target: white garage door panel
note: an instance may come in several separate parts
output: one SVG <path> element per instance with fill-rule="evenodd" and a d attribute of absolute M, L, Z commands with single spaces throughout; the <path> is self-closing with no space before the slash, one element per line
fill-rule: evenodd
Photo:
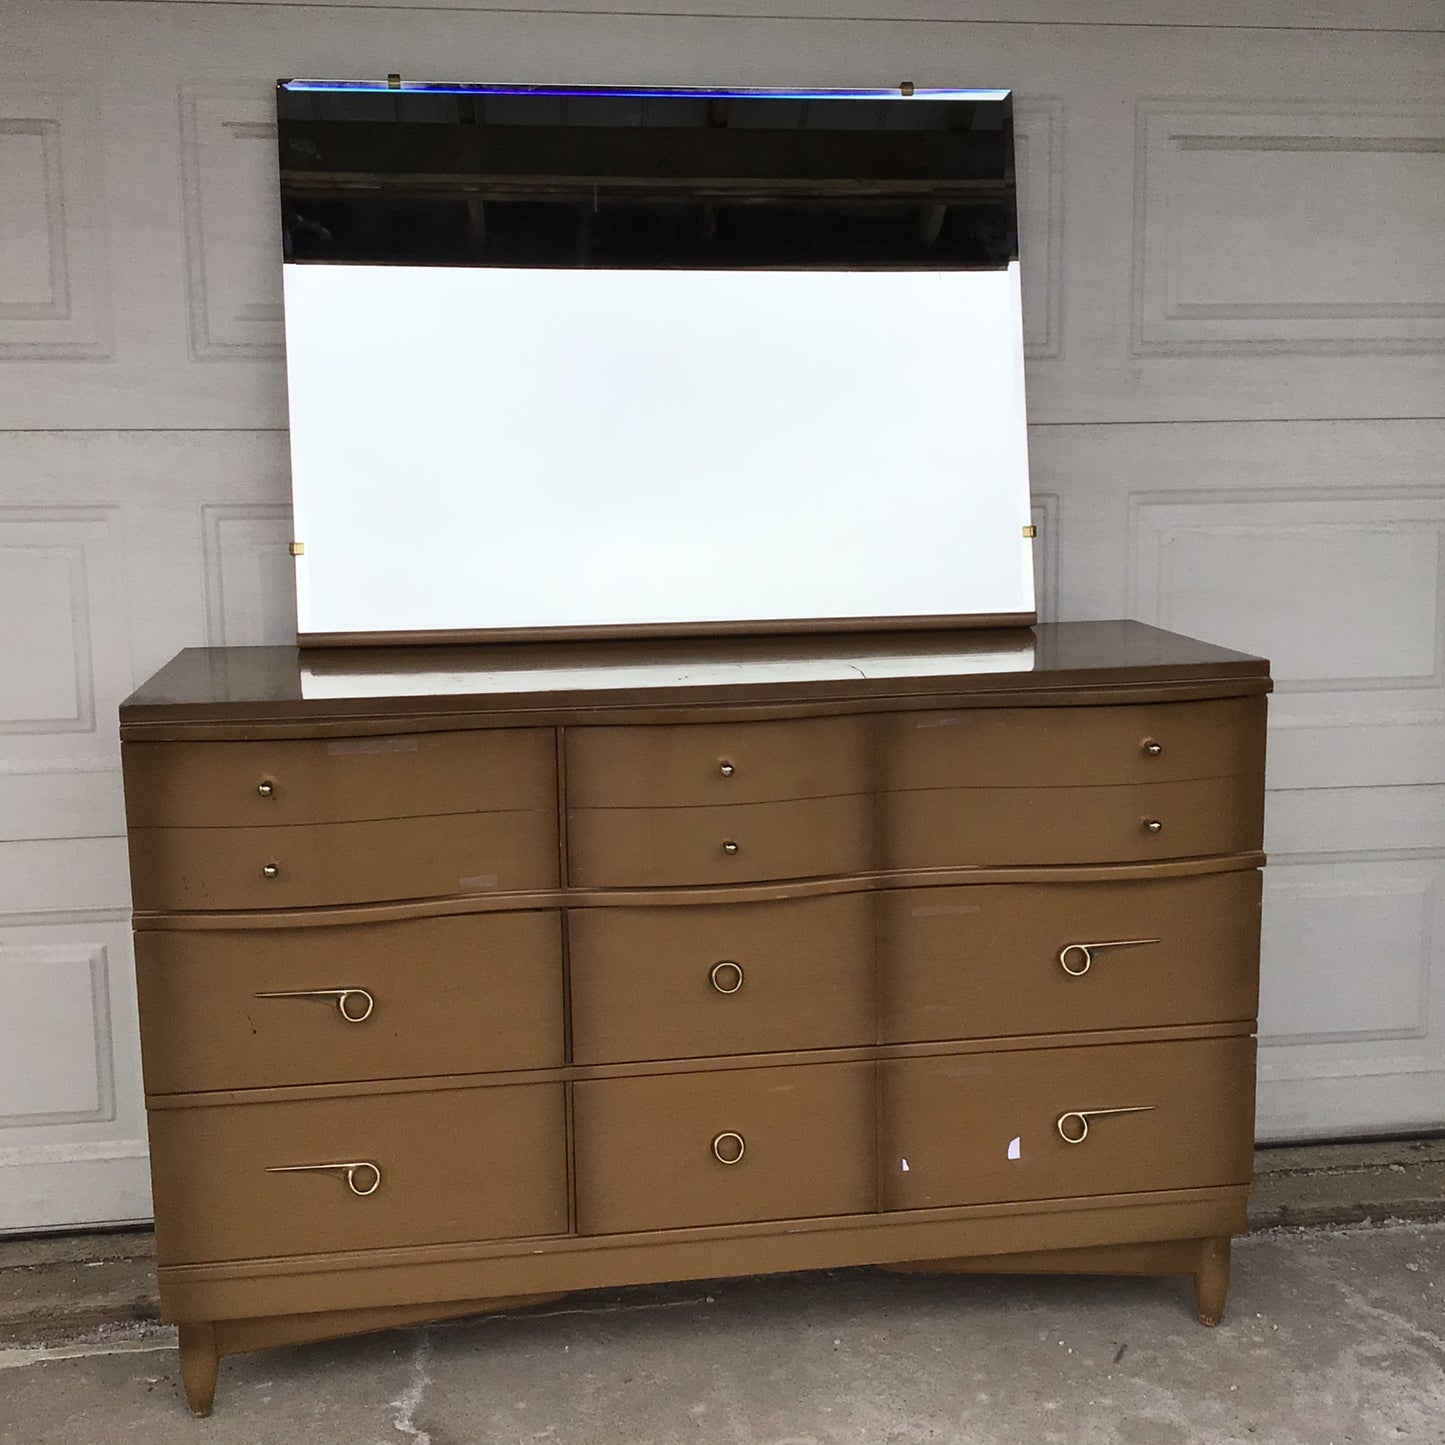
<path fill-rule="evenodd" d="M 1279 1139 L 1438 1126 L 1445 1114 L 1445 785 L 1423 788 L 1323 789 L 1271 794 L 1266 835 L 1270 866 L 1266 873 L 1260 1017 L 1259 1131 L 1262 1138 Z"/>
<path fill-rule="evenodd" d="M 336 18 L 323 6 L 195 6 L 32 4 L 10 21 L 6 59 L 19 75 L 54 75 L 50 89 L 4 87 L 0 110 L 33 172 L 36 126 L 79 158 L 60 174 L 103 178 L 73 200 L 30 180 L 14 220 L 28 273 L 59 256 L 75 293 L 100 297 L 86 344 L 98 346 L 128 383 L 97 367 L 37 368 L 47 345 L 70 345 L 72 320 L 13 320 L 20 385 L 0 403 L 0 423 L 32 426 L 284 426 L 271 86 L 278 75 L 331 72 L 525 79 L 836 84 L 907 75 L 923 85 L 998 78 L 1020 91 L 1025 259 L 1029 277 L 1030 403 L 1036 421 L 1433 414 L 1445 384 L 1445 323 L 1433 238 L 1445 161 L 1440 105 L 1445 53 L 1437 36 L 1329 32 L 980 24 L 934 18 L 892 25 L 854 21 L 466 11 L 440 16 L 371 7 L 338 50 Z M 1318 219 L 1334 217 L 1325 245 Z"/>
<path fill-rule="evenodd" d="M 1035 488 L 1057 496 L 1058 606 L 1062 617 L 1097 618 L 1124 615 L 1270 656 L 1278 683 L 1270 704 L 1269 782 L 1272 789 L 1445 783 L 1445 439 L 1445 422 L 1279 423 L 1034 428 L 1030 446 Z"/>
<path fill-rule="evenodd" d="M 1005 84 L 1015 86 L 1038 586 L 1044 618 L 1132 616 L 1272 656 L 1280 683 L 1272 705 L 1260 1131 L 1279 1139 L 1445 1123 L 1445 1011 L 1439 871 L 1445 848 L 1445 422 L 1445 289 L 1438 257 L 1445 189 L 1445 19 L 1436 0 L 1311 4 L 1307 29 L 1288 0 L 978 0 L 966 6 L 935 0 L 758 0 L 739 21 L 671 0 L 543 0 L 524 10 L 499 4 L 90 3 L 84 0 L 10 0 L 0 50 L 0 888 L 0 971 L 26 1006 L 0 1015 L 0 1230 L 138 1216 L 147 1209 L 115 723 L 117 701 L 183 645 L 288 642 L 294 634 L 272 84 L 296 74 L 657 82 Z"/>
<path fill-rule="evenodd" d="M 0 993 L 7 1010 L 46 1025 L 7 1033 L 0 1054 L 0 1177 L 4 1182 L 5 1223 L 10 1227 L 40 1227 L 146 1217 L 149 1212 L 149 1183 L 138 1062 L 133 1041 L 137 1024 L 128 916 L 124 910 L 69 920 L 20 923 L 0 917 Z"/>

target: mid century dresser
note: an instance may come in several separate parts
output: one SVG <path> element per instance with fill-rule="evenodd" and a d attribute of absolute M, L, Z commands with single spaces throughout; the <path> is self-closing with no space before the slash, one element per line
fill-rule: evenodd
<path fill-rule="evenodd" d="M 862 1263 L 934 1269 L 1191 1274 L 1202 1321 L 1218 1321 L 1251 1176 L 1267 663 L 1130 622 L 984 632 L 303 652 L 288 648 L 187 650 L 122 705 L 121 720 L 162 1313 L 179 1324 L 183 1382 L 193 1410 L 209 1411 L 221 1354 L 505 1307 L 590 1287 Z"/>

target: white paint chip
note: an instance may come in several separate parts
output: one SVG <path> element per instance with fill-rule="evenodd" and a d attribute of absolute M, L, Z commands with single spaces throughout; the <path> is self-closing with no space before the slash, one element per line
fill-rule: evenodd
<path fill-rule="evenodd" d="M 1008 1146 L 1007 1153 L 1007 1159 L 1012 1160 L 1021 1160 L 1021 1136 L 1011 1140 Z"/>

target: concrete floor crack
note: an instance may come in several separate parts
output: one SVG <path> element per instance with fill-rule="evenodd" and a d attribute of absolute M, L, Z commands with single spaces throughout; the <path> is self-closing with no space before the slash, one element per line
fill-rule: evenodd
<path fill-rule="evenodd" d="M 415 1445 L 432 1445 L 430 1432 L 416 1425 L 415 1418 L 427 1389 L 433 1383 L 430 1369 L 432 1354 L 432 1340 L 428 1331 L 424 1328 L 416 1330 L 416 1342 L 411 1361 L 411 1379 L 405 1390 L 387 1405 L 395 1412 L 392 1422 L 393 1428 Z"/>

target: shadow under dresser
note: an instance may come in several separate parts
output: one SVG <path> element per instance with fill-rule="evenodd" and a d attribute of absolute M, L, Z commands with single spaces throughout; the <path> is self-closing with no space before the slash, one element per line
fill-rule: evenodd
<path fill-rule="evenodd" d="M 868 1263 L 928 1270 L 1190 1274 L 1204 1323 L 1218 1321 L 1251 1178 L 1267 663 L 1134 623 L 1108 621 L 1002 631 L 307 652 L 281 648 L 186 650 L 122 706 L 121 720 L 162 1313 L 180 1326 L 182 1377 L 193 1410 L 210 1411 L 219 1355 L 510 1306 L 581 1288 Z"/>

